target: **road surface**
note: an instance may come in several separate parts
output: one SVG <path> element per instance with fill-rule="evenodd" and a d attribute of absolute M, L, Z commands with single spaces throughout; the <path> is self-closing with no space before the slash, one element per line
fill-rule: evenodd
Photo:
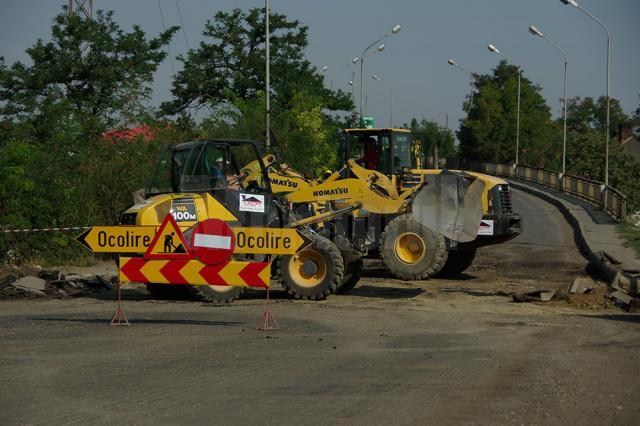
<path fill-rule="evenodd" d="M 476 265 L 462 279 L 403 282 L 370 273 L 351 294 L 317 302 L 289 301 L 282 291 L 273 291 L 272 312 L 282 328 L 265 334 L 252 329 L 264 311 L 263 293 L 251 293 L 248 298 L 218 307 L 192 301 L 154 301 L 138 286 L 125 291 L 124 308 L 133 325 L 114 329 L 106 325 L 115 308 L 113 300 L 89 298 L 69 300 L 0 301 L 0 418 L 3 424 L 119 423 L 310 424 L 636 424 L 640 414 L 638 372 L 640 348 L 640 317 L 598 305 L 580 310 L 568 303 L 514 304 L 508 293 L 536 288 L 567 286 L 586 264 L 572 245 L 572 234 L 555 209 L 533 197 L 516 191 L 515 208 L 527 215 L 524 234 L 507 245 L 482 249 Z"/>

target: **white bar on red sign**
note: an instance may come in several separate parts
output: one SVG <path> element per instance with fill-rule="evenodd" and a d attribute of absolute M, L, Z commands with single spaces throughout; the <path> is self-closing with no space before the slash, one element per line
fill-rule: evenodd
<path fill-rule="evenodd" d="M 197 247 L 202 247 L 216 249 L 231 249 L 231 237 L 227 236 L 212 235 L 200 234 L 194 234 L 194 241 L 193 245 Z"/>

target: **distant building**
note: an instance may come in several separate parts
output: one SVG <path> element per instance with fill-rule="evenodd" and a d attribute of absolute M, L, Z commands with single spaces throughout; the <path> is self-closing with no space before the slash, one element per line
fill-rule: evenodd
<path fill-rule="evenodd" d="M 640 126 L 636 127 L 626 127 L 620 126 L 619 137 L 619 141 L 622 146 L 624 151 L 634 157 L 638 161 L 640 161 Z"/>

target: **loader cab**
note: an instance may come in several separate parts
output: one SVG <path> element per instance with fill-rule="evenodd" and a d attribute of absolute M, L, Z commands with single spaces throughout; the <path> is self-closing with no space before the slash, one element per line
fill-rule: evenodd
<path fill-rule="evenodd" d="M 382 128 L 373 128 L 371 129 L 345 129 L 340 136 L 340 163 L 344 164 L 350 159 L 362 159 L 369 160 L 375 156 L 376 160 L 374 169 L 388 176 L 401 174 L 403 169 L 415 168 L 411 153 L 412 139 L 410 130 L 406 129 Z M 369 151 L 373 149 L 377 151 L 373 154 Z M 374 145 L 371 141 L 375 141 Z"/>
<path fill-rule="evenodd" d="M 247 140 L 222 140 L 215 140 L 190 142 L 166 147 L 159 157 L 154 171 L 146 189 L 147 196 L 170 193 L 188 194 L 193 193 L 209 193 L 246 226 L 267 226 L 273 221 L 275 213 L 272 208 L 272 195 L 267 173 L 255 143 Z M 262 173 L 255 175 L 249 180 L 242 168 L 256 160 Z"/>

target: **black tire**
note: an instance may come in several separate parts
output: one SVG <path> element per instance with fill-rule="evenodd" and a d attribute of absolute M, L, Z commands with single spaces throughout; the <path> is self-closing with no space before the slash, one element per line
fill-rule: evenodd
<path fill-rule="evenodd" d="M 336 290 L 336 294 L 346 294 L 355 287 L 361 278 L 364 266 L 364 263 L 362 259 L 363 253 L 359 252 L 353 245 L 349 239 L 341 235 L 337 235 L 333 240 L 334 243 L 339 250 L 341 254 L 345 268 L 344 274 L 342 279 Z"/>
<path fill-rule="evenodd" d="M 405 214 L 397 217 L 387 224 L 380 238 L 380 253 L 383 261 L 388 270 L 396 277 L 403 280 L 419 280 L 434 276 L 442 269 L 447 259 L 447 246 L 444 236 L 433 231 L 420 223 L 409 214 Z M 406 247 L 403 251 L 400 247 Z"/>
<path fill-rule="evenodd" d="M 206 301 L 216 304 L 224 304 L 229 303 L 236 299 L 240 298 L 245 291 L 245 287 L 231 286 L 217 286 L 199 285 L 197 286 L 189 286 L 193 294 Z"/>
<path fill-rule="evenodd" d="M 288 293 L 297 299 L 320 300 L 336 292 L 337 286 L 341 283 L 344 273 L 344 265 L 341 254 L 336 245 L 326 238 L 316 234 L 308 235 L 314 242 L 310 247 L 294 255 L 287 255 L 279 258 L 279 272 L 281 284 Z M 317 271 L 302 270 L 302 266 L 308 264 Z"/>
<path fill-rule="evenodd" d="M 438 274 L 439 277 L 450 278 L 458 276 L 468 268 L 472 263 L 478 250 L 474 248 L 470 250 L 450 251 L 446 262 L 443 268 Z"/>
<path fill-rule="evenodd" d="M 346 265 L 345 272 L 343 278 L 341 282 L 337 287 L 336 294 L 345 294 L 351 291 L 357 284 L 361 278 L 364 267 L 364 263 L 362 258 L 360 258 L 354 262 L 350 263 Z"/>
<path fill-rule="evenodd" d="M 158 284 L 148 283 L 150 284 L 146 284 L 146 289 L 150 294 L 153 299 L 163 300 L 167 300 L 182 299 L 188 298 L 189 294 L 188 287 L 184 285 Z"/>

